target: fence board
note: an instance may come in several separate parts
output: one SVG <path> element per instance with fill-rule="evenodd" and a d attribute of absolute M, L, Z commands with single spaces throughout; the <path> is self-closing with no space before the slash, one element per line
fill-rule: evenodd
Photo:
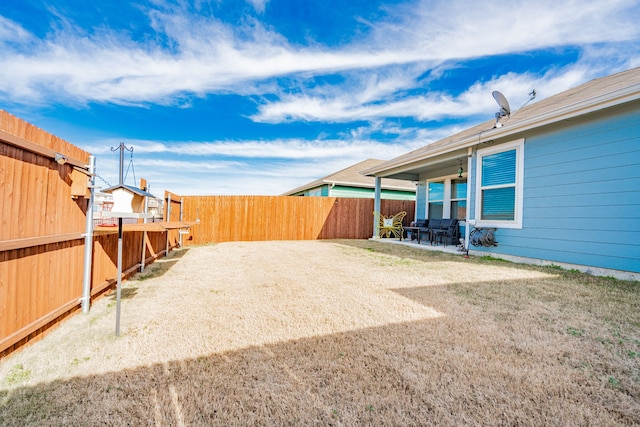
<path fill-rule="evenodd" d="M 164 212 L 164 221 L 170 222 L 180 221 L 181 211 L 182 205 L 181 201 L 183 197 L 165 190 L 164 201 L 165 201 Z M 179 243 L 180 234 L 178 229 L 172 229 L 167 232 L 167 244 L 170 249 L 177 247 Z"/>
<path fill-rule="evenodd" d="M 8 324 L 9 292 L 8 286 L 9 280 L 9 269 L 5 267 L 6 263 L 5 259 L 6 259 L 7 252 L 0 251 L 0 327 L 0 337 L 8 336 L 10 330 L 11 330 Z"/>

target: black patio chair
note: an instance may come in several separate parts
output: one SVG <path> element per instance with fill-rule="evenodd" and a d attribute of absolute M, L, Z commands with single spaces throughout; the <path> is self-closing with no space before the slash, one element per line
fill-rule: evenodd
<path fill-rule="evenodd" d="M 447 243 L 457 244 L 460 237 L 459 228 L 459 220 L 455 218 L 454 219 L 450 219 L 448 223 L 446 229 L 444 224 L 442 225 L 443 233 L 443 240 L 446 247 Z"/>
<path fill-rule="evenodd" d="M 442 219 L 430 219 L 428 223 L 428 232 L 430 243 L 431 244 L 435 243 L 435 239 L 437 231 L 441 229 L 442 221 Z"/>

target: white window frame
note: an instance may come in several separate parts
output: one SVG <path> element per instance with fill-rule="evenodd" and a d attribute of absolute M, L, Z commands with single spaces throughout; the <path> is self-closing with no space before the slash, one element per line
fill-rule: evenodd
<path fill-rule="evenodd" d="M 476 159 L 475 196 L 475 214 L 477 227 L 511 228 L 522 229 L 523 208 L 524 160 L 524 138 L 503 144 L 478 150 Z M 516 149 L 515 205 L 514 220 L 482 220 L 481 216 L 482 202 L 482 161 L 485 156 L 512 150 Z"/>
<path fill-rule="evenodd" d="M 468 203 L 464 205 L 466 210 L 468 213 L 469 193 L 470 189 L 468 177 L 467 178 L 466 174 L 461 177 L 458 175 L 453 176 L 455 177 L 450 178 L 448 185 L 449 189 L 449 202 L 448 200 L 449 208 L 449 218 L 453 218 L 453 212 L 451 206 L 453 202 L 459 202 L 464 201 Z M 452 196 L 453 182 L 459 180 L 463 179 L 466 181 L 467 187 L 466 197 L 460 198 L 453 198 Z M 468 214 L 462 219 L 458 218 L 460 222 L 465 221 Z"/>
<path fill-rule="evenodd" d="M 443 192 L 443 197 L 442 201 L 443 205 L 443 219 L 447 213 L 446 198 L 447 200 L 447 182 L 446 177 L 441 177 L 439 178 L 430 179 L 426 181 L 426 200 L 425 215 L 428 220 L 429 218 L 429 205 L 431 201 L 429 196 L 429 184 L 433 182 L 438 182 L 436 183 L 442 182 L 444 187 Z"/>
<path fill-rule="evenodd" d="M 467 197 L 455 199 L 456 200 L 467 200 L 468 204 L 469 196 L 469 182 L 467 173 L 464 173 L 462 177 L 457 174 L 428 179 L 425 182 L 426 201 L 425 210 L 425 215 L 428 220 L 429 204 L 429 183 L 434 182 L 444 182 L 443 218 L 451 218 L 451 184 L 453 180 L 466 179 L 467 181 Z M 464 219 L 459 221 L 463 223 Z"/>

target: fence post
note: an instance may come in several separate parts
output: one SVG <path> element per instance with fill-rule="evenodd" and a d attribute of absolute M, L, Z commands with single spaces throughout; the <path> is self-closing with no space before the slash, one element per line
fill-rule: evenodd
<path fill-rule="evenodd" d="M 171 219 L 171 193 L 168 193 L 166 199 L 167 206 L 166 211 L 167 213 L 165 221 L 170 223 Z M 165 256 L 169 256 L 170 240 L 169 231 L 167 228 L 166 233 L 166 243 Z"/>
<path fill-rule="evenodd" d="M 143 272 L 145 268 L 146 256 L 146 250 L 147 232 L 145 229 L 142 234 L 142 248 L 140 272 Z M 141 178 L 140 183 L 140 188 L 149 193 L 150 193 L 150 185 L 145 181 L 147 179 Z M 149 208 L 148 203 L 148 197 L 144 197 L 144 213 L 148 213 Z M 147 223 L 148 219 L 146 217 L 143 219 L 143 223 Z"/>
<path fill-rule="evenodd" d="M 94 201 L 95 171 L 96 160 L 94 156 L 90 154 L 88 167 L 90 187 L 90 194 L 86 214 L 85 244 L 84 251 L 83 289 L 81 303 L 83 314 L 87 314 L 90 308 L 91 288 L 92 254 L 93 256 L 93 207 Z"/>
<path fill-rule="evenodd" d="M 182 222 L 183 220 L 183 203 L 184 199 L 182 196 L 180 199 L 180 204 L 179 221 Z M 183 246 L 183 236 L 180 232 L 179 235 L 179 245 L 181 249 Z"/>

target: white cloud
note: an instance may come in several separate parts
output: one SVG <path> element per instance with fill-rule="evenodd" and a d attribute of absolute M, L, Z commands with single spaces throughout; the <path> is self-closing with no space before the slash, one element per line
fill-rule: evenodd
<path fill-rule="evenodd" d="M 242 141 L 180 142 L 165 142 L 138 140 L 126 140 L 125 146 L 134 148 L 133 157 L 152 155 L 162 155 L 204 157 L 210 156 L 229 158 L 298 160 L 303 159 L 323 159 L 355 155 L 360 156 L 368 152 L 380 152 L 388 155 L 398 148 L 392 148 L 403 143 L 391 145 L 372 140 L 351 138 L 341 139 L 318 139 L 314 140 L 294 139 L 276 139 L 269 141 L 262 141 L 246 140 Z M 111 148 L 120 144 L 115 140 L 109 139 L 86 144 L 82 148 L 92 153 L 106 155 L 114 157 Z"/>
<path fill-rule="evenodd" d="M 635 23 L 639 12 L 636 0 L 613 0 L 606 3 L 599 1 L 567 0 L 513 1 L 507 4 L 492 2 L 483 2 L 423 0 L 416 5 L 400 6 L 389 11 L 393 19 L 377 25 L 376 42 L 419 51 L 425 58 L 466 58 L 566 45 L 579 45 L 609 41 L 623 41 L 637 38 L 640 31 Z"/>
<path fill-rule="evenodd" d="M 408 91 L 418 86 L 418 82 L 403 77 L 392 82 L 384 80 L 382 88 L 377 88 L 378 80 L 372 79 L 340 89 L 334 88 L 329 92 L 323 88 L 312 89 L 303 94 L 282 96 L 280 100 L 260 105 L 258 112 L 251 118 L 259 122 L 276 123 L 299 120 L 331 122 L 348 122 L 358 120 L 378 121 L 385 118 L 400 117 L 412 117 L 422 121 L 479 116 L 492 117 L 497 107 L 490 93 L 495 90 L 503 91 L 512 104 L 512 110 L 516 109 L 527 101 L 529 93 L 535 88 L 541 99 L 575 86 L 591 78 L 592 70 L 578 63 L 564 68 L 550 70 L 544 75 L 510 73 L 488 81 L 474 84 L 458 96 L 452 96 L 445 92 L 432 92 L 422 95 L 407 95 Z"/>
<path fill-rule="evenodd" d="M 166 189 L 181 194 L 237 195 L 242 194 L 273 195 L 279 194 L 325 176 L 368 158 L 390 159 L 440 138 L 448 130 L 440 128 L 432 133 L 422 130 L 415 130 L 391 145 L 364 138 L 343 138 L 339 140 L 319 140 L 309 141 L 294 139 L 281 139 L 269 142 L 259 141 L 240 141 L 233 143 L 226 141 L 215 141 L 204 143 L 186 141 L 169 143 L 153 141 L 127 140 L 126 145 L 134 148 L 132 165 L 125 159 L 126 183 L 136 185 L 135 181 L 144 176 L 154 188 Z M 119 145 L 115 140 L 101 140 L 82 147 L 96 155 L 101 185 L 106 185 L 102 179 L 112 184 L 118 180 L 118 156 L 111 152 L 109 147 Z M 366 136 L 369 132 L 361 128 L 360 134 Z"/>
<path fill-rule="evenodd" d="M 14 42 L 27 43 L 32 39 L 31 35 L 20 25 L 0 15 L 0 43 Z"/>
<path fill-rule="evenodd" d="M 270 1 L 268 0 L 247 0 L 248 3 L 252 5 L 256 12 L 260 13 L 264 13 L 266 6 L 266 4 Z"/>
<path fill-rule="evenodd" d="M 267 79 L 297 73 L 320 74 L 341 70 L 355 70 L 427 61 L 433 65 L 445 60 L 491 55 L 572 44 L 576 45 L 637 39 L 639 33 L 637 3 L 631 0 L 514 2 L 507 5 L 483 2 L 454 1 L 450 2 L 428 1 L 394 9 L 388 22 L 374 23 L 374 37 L 337 49 L 319 46 L 293 47 L 281 35 L 248 18 L 246 26 L 235 28 L 214 19 L 195 16 L 180 10 L 169 12 L 151 9 L 147 14 L 155 29 L 168 38 L 171 49 L 152 42 L 135 43 L 123 35 L 104 29 L 91 34 L 78 34 L 70 25 L 64 26 L 46 40 L 39 40 L 14 22 L 4 18 L 0 21 L 0 91 L 23 102 L 42 102 L 51 97 L 71 103 L 106 102 L 119 104 L 172 103 L 186 93 L 199 95 L 224 91 L 250 92 Z M 310 100 L 298 106 L 315 110 L 322 107 Z M 259 9 L 267 3 L 256 0 L 252 4 Z M 381 89 L 381 84 L 364 86 Z"/>

